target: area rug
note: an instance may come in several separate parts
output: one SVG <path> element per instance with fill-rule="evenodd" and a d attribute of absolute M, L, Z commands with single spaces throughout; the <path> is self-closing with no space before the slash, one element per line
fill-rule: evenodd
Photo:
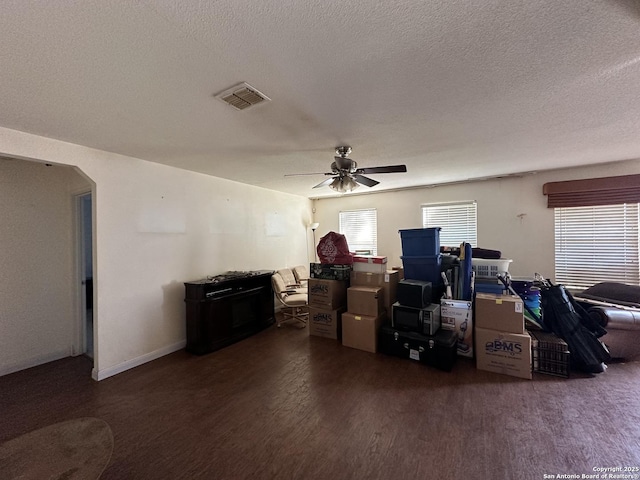
<path fill-rule="evenodd" d="M 96 418 L 79 418 L 48 426 L 25 434 L 0 444 L 0 478 L 20 480 L 81 480 L 98 479 L 110 461 L 114 443 L 112 432 L 108 424 L 103 420 Z"/>

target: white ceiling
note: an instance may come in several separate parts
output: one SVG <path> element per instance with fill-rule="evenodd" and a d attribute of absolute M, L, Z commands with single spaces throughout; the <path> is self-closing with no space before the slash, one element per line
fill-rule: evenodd
<path fill-rule="evenodd" d="M 328 172 L 337 145 L 351 145 L 359 167 L 406 164 L 409 172 L 370 176 L 382 183 L 370 189 L 362 185 L 357 191 L 373 191 L 640 158 L 640 2 L 629 0 L 400 0 L 387 2 L 360 0 L 199 0 L 2 0 L 0 20 L 0 126 L 313 198 L 335 193 L 327 187 L 311 189 L 326 176 L 283 177 L 288 173 Z M 273 100 L 239 112 L 212 96 L 244 80 Z"/>

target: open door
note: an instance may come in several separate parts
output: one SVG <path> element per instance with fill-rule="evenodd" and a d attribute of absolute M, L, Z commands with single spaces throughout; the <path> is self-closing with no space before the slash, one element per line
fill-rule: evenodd
<path fill-rule="evenodd" d="M 77 248 L 78 296 L 78 304 L 80 323 L 75 354 L 85 354 L 91 358 L 94 357 L 93 293 L 93 254 L 92 247 L 93 243 L 92 232 L 92 194 L 88 192 L 76 196 L 77 240 Z"/>

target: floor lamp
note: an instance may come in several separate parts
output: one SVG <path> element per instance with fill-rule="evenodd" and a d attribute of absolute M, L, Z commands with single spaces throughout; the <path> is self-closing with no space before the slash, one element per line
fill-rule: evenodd
<path fill-rule="evenodd" d="M 317 251 L 315 243 L 316 243 L 315 238 L 315 232 L 318 227 L 319 227 L 319 223 L 315 222 L 310 225 L 311 230 L 312 228 L 313 236 L 313 241 L 314 257 L 314 261 L 318 260 L 317 259 Z"/>

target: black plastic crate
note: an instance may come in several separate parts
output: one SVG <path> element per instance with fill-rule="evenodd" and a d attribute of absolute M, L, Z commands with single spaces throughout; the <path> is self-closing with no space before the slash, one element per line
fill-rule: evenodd
<path fill-rule="evenodd" d="M 566 342 L 552 333 L 537 331 L 528 331 L 532 339 L 532 367 L 534 372 L 568 378 L 570 374 L 570 352 Z"/>

